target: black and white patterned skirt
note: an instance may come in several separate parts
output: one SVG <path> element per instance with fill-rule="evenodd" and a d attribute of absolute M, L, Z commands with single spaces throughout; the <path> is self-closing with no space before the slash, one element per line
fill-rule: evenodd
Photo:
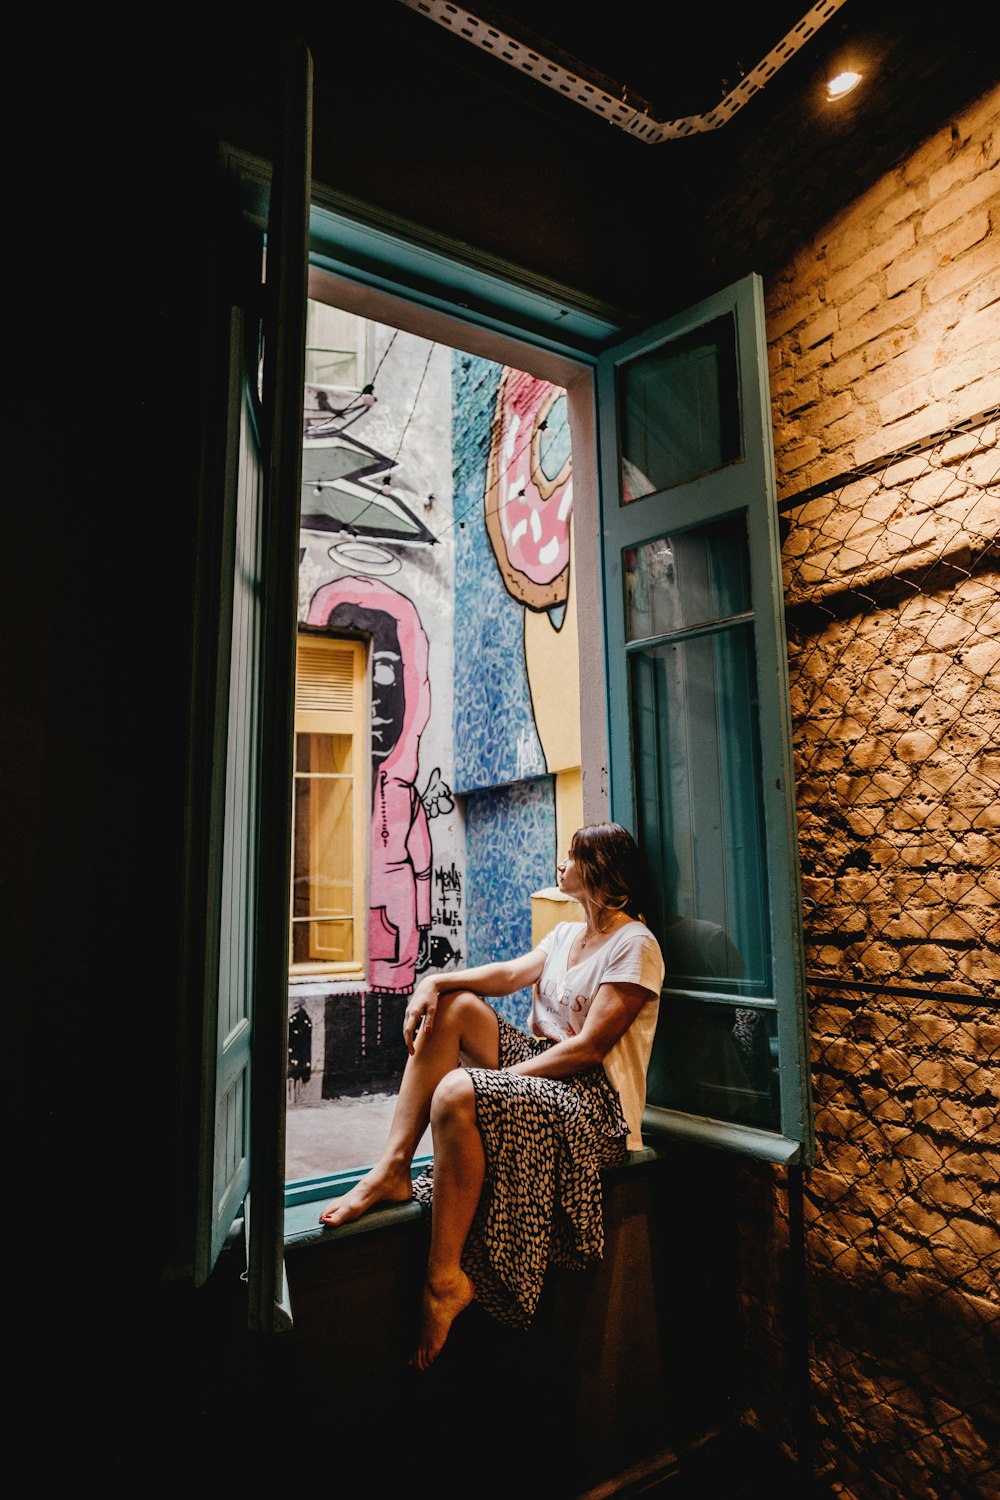
<path fill-rule="evenodd" d="M 553 1043 L 530 1037 L 499 1016 L 499 1070 L 474 1067 L 467 1070 L 475 1091 L 477 1120 L 484 1146 L 487 1170 L 479 1205 L 463 1252 L 462 1265 L 473 1284 L 478 1303 L 496 1318 L 514 1328 L 527 1329 L 535 1312 L 549 1264 L 578 1270 L 603 1256 L 604 1238 L 601 1170 L 626 1160 L 627 1125 L 617 1094 L 601 1065 L 564 1079 L 530 1078 L 504 1071 L 513 1064 L 546 1051 Z M 432 1205 L 433 1165 L 414 1182 L 414 1197 L 424 1205 Z"/>

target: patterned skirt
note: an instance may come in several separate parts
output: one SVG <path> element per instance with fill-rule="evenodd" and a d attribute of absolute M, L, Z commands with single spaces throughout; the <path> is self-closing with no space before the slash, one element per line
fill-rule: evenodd
<path fill-rule="evenodd" d="M 579 1270 L 604 1255 L 602 1170 L 626 1160 L 627 1125 L 617 1094 L 601 1065 L 563 1079 L 529 1078 L 502 1070 L 548 1049 L 553 1043 L 529 1037 L 499 1016 L 499 1070 L 474 1067 L 467 1070 L 475 1091 L 477 1119 L 487 1161 L 484 1187 L 461 1260 L 481 1306 L 500 1321 L 517 1329 L 527 1329 L 535 1312 L 549 1264 Z M 414 1197 L 424 1205 L 432 1205 L 433 1165 L 414 1182 Z"/>

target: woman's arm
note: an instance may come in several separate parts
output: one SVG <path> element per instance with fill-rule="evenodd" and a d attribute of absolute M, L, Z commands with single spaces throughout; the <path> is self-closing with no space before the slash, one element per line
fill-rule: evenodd
<path fill-rule="evenodd" d="M 525 1076 L 560 1078 L 569 1076 L 599 1064 L 636 1018 L 645 1003 L 653 997 L 652 992 L 639 985 L 626 983 L 609 983 L 600 985 L 580 1032 L 576 1037 L 558 1042 L 541 1054 L 513 1065 L 510 1070 Z"/>
<path fill-rule="evenodd" d="M 433 1027 L 433 1021 L 440 995 L 458 990 L 470 990 L 482 996 L 501 996 L 511 994 L 534 983 L 541 974 L 545 959 L 543 949 L 537 948 L 517 958 L 423 977 L 416 986 L 406 1007 L 403 1026 L 404 1039 L 409 1053 L 413 1053 L 416 1033 L 421 1026 L 429 1035 Z"/>

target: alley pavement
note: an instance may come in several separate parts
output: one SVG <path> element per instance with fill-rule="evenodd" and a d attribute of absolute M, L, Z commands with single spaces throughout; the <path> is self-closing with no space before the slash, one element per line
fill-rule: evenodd
<path fill-rule="evenodd" d="M 303 1105 L 289 1104 L 286 1113 L 285 1179 L 293 1181 L 370 1165 L 378 1158 L 390 1124 L 396 1095 L 392 1092 L 348 1097 Z M 431 1140 L 429 1130 L 418 1147 L 418 1155 L 431 1153 Z"/>

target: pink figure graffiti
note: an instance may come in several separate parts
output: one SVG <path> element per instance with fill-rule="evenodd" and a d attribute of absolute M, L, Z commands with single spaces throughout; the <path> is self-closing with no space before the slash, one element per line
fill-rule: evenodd
<path fill-rule="evenodd" d="M 381 581 L 351 575 L 320 587 L 311 602 L 306 622 L 331 629 L 359 632 L 371 636 L 372 700 L 371 713 L 373 801 L 370 845 L 369 988 L 373 991 L 409 993 L 414 986 L 421 931 L 430 927 L 432 843 L 425 809 L 416 787 L 420 738 L 429 718 L 428 642 L 414 604 Z"/>

